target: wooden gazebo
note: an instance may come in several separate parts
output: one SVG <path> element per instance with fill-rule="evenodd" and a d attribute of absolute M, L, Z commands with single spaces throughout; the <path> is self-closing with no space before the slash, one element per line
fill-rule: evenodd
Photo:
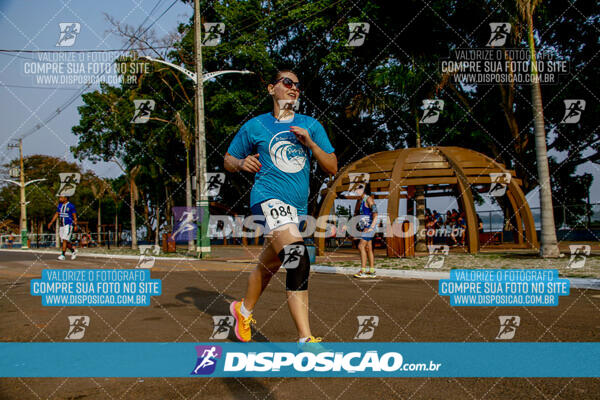
<path fill-rule="evenodd" d="M 375 198 L 388 198 L 387 215 L 392 222 L 397 219 L 399 212 L 399 200 L 414 191 L 414 187 L 421 186 L 426 187 L 426 197 L 441 196 L 456 196 L 461 209 L 465 212 L 467 225 L 466 242 L 469 253 L 478 253 L 480 248 L 477 219 L 472 191 L 479 186 L 481 191 L 487 190 L 492 182 L 491 173 L 509 173 L 511 177 L 505 193 L 512 208 L 516 234 L 515 245 L 521 247 L 534 248 L 538 247 L 533 216 L 521 187 L 522 181 L 515 176 L 514 171 L 506 169 L 504 165 L 479 152 L 459 147 L 429 147 L 425 148 L 409 148 L 375 153 L 349 164 L 343 168 L 322 192 L 324 196 L 319 209 L 319 217 L 330 215 L 335 200 L 341 193 L 349 190 L 350 184 L 349 173 L 369 173 L 372 192 L 382 193 Z M 406 253 L 402 247 L 406 244 L 401 238 L 392 235 L 387 237 L 388 257 Z M 317 235 L 317 250 L 320 256 L 324 254 L 325 237 Z M 317 232 L 323 232 L 323 226 L 317 226 Z"/>

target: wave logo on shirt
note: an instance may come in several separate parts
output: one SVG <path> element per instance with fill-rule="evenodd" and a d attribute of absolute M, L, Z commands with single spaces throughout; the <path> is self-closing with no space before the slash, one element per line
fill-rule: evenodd
<path fill-rule="evenodd" d="M 303 169 L 307 160 L 307 153 L 303 147 L 292 132 L 288 131 L 283 131 L 276 134 L 271 140 L 269 144 L 269 150 L 271 159 L 277 168 L 286 173 L 296 173 Z"/>

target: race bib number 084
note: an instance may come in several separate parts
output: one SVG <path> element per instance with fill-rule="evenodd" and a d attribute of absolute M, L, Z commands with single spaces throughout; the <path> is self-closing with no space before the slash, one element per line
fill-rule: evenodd
<path fill-rule="evenodd" d="M 262 203 L 261 206 L 266 219 L 266 221 L 271 231 L 283 225 L 290 223 L 298 223 L 297 209 L 296 208 L 277 199 L 273 199 Z"/>

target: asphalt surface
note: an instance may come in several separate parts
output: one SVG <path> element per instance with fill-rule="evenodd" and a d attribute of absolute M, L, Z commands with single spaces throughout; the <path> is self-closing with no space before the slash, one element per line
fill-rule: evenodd
<path fill-rule="evenodd" d="M 29 295 L 29 280 L 39 277 L 44 268 L 132 268 L 136 261 L 82 257 L 74 261 L 57 261 L 55 255 L 0 251 L 0 341 L 37 342 L 64 342 L 68 329 L 68 315 L 89 315 L 91 320 L 83 341 L 98 342 L 207 342 L 213 330 L 213 316 L 228 315 L 229 303 L 244 294 L 250 264 L 206 261 L 157 261 L 151 275 L 162 280 L 163 295 L 154 298 L 149 307 L 42 307 L 40 298 Z M 371 341 L 426 342 L 494 342 L 498 333 L 500 315 L 519 315 L 522 321 L 513 341 L 550 342 L 565 341 L 600 342 L 600 291 L 572 289 L 569 297 L 561 297 L 559 307 L 450 307 L 447 297 L 437 296 L 437 281 L 384 278 L 371 281 L 357 281 L 347 276 L 313 273 L 309 282 L 312 332 L 326 341 L 353 341 L 358 329 L 357 316 L 376 315 L 380 319 Z M 0 399 L 33 399 L 40 398 L 63 399 L 169 399 L 174 398 L 217 399 L 480 399 L 600 399 L 600 379 L 466 378 L 317 378 L 230 378 L 2 378 L 0 382 Z M 255 310 L 257 325 L 253 341 L 296 341 L 294 328 L 285 303 L 285 271 L 274 278 Z"/>

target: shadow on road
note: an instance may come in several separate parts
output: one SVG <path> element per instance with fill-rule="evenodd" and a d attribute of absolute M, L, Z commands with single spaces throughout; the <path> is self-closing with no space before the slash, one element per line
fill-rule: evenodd
<path fill-rule="evenodd" d="M 202 312 L 212 316 L 225 315 L 229 315 L 229 305 L 236 299 L 224 293 L 219 293 L 215 291 L 209 291 L 200 289 L 196 287 L 186 287 L 184 292 L 179 293 L 175 296 L 176 300 L 189 304 L 192 303 L 196 308 Z M 220 380 L 227 388 L 234 399 L 248 399 L 250 396 L 268 400 L 276 398 L 272 390 L 254 378 L 221 378 Z M 258 342 L 266 342 L 269 340 L 258 331 L 254 330 L 252 340 Z M 235 342 L 239 342 L 231 328 L 228 339 Z"/>
<path fill-rule="evenodd" d="M 220 293 L 215 291 L 209 291 L 194 287 L 185 287 L 186 291 L 180 293 L 175 296 L 177 300 L 187 304 L 192 303 L 200 311 L 212 316 L 221 316 L 230 315 L 229 310 L 230 304 L 237 299 L 230 296 L 224 293 Z M 253 335 L 252 340 L 256 342 L 270 342 L 260 331 L 253 329 Z M 240 341 L 236 337 L 232 328 L 229 332 L 228 340 L 229 339 L 236 342 Z"/>

